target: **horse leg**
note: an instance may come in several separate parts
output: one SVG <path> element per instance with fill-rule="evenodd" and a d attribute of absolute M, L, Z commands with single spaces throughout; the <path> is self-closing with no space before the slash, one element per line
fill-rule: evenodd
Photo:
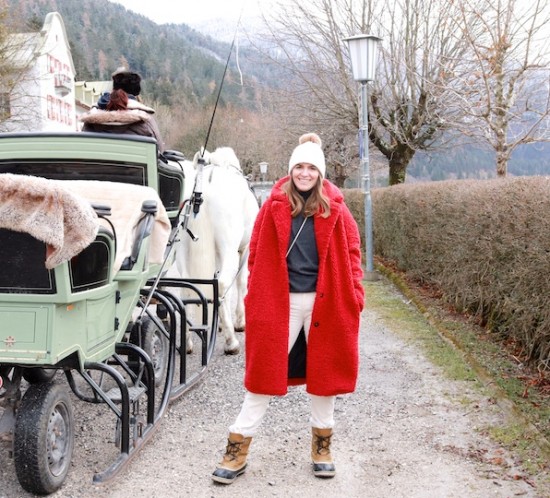
<path fill-rule="evenodd" d="M 238 332 L 243 332 L 245 329 L 245 318 L 244 299 L 247 289 L 248 271 L 246 261 L 241 261 L 242 266 L 235 283 L 236 289 L 236 299 L 235 314 L 234 329 Z"/>
<path fill-rule="evenodd" d="M 169 277 L 184 278 L 184 276 L 188 274 L 187 269 L 187 265 L 185 247 L 181 241 L 176 247 L 175 258 L 175 262 L 172 267 L 167 270 L 166 276 Z M 192 323 L 198 313 L 196 310 L 196 305 L 187 305 L 183 315 L 179 319 L 186 320 L 188 316 Z M 168 290 L 173 292 L 183 300 L 189 297 L 194 297 L 184 288 L 179 287 L 177 288 L 168 288 Z M 193 351 L 193 346 L 192 333 L 187 327 L 186 338 L 186 353 L 190 355 Z"/>
<path fill-rule="evenodd" d="M 225 339 L 224 350 L 226 354 L 237 354 L 240 349 L 239 342 L 236 337 L 233 323 L 232 306 L 231 286 L 236 284 L 233 281 L 236 275 L 238 268 L 238 253 L 236 250 L 225 253 L 222 267 L 218 278 L 221 300 L 219 310 L 220 326 Z"/>
<path fill-rule="evenodd" d="M 200 314 L 197 305 L 192 304 L 185 306 L 185 313 L 182 319 L 189 320 L 192 325 Z M 189 330 L 189 322 L 186 331 L 186 335 L 185 339 L 186 347 L 186 353 L 189 354 L 193 353 L 194 346 L 193 339 L 193 332 Z"/>
<path fill-rule="evenodd" d="M 238 354 L 240 350 L 240 345 L 235 335 L 233 327 L 230 299 L 223 299 L 220 304 L 219 309 L 220 327 L 225 340 L 224 351 L 227 354 Z"/>

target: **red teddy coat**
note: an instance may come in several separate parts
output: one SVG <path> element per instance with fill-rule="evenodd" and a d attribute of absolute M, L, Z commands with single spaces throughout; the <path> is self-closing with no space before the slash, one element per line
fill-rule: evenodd
<path fill-rule="evenodd" d="M 289 385 L 305 383 L 308 394 L 327 396 L 354 392 L 358 370 L 358 339 L 360 314 L 364 305 L 364 290 L 362 284 L 360 237 L 356 222 L 344 202 L 343 195 L 337 187 L 324 179 L 323 186 L 330 200 L 331 214 L 327 219 L 315 215 L 314 227 L 319 259 L 318 279 L 311 327 L 308 340 L 306 379 L 288 379 L 289 289 L 289 282 L 286 257 L 291 231 L 290 202 L 280 187 L 290 177 L 284 177 L 274 186 L 270 196 L 262 206 L 256 220 L 250 244 L 248 290 L 245 300 L 246 326 L 245 345 L 245 387 L 252 393 L 272 395 L 285 395 Z"/>

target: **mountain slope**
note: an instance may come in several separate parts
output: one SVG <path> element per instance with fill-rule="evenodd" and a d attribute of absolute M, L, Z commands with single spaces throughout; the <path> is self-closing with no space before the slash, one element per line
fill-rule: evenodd
<path fill-rule="evenodd" d="M 109 79 L 111 72 L 119 66 L 126 65 L 137 71 L 143 76 L 147 92 L 154 100 L 162 104 L 170 105 L 183 99 L 192 102 L 204 102 L 215 97 L 231 47 L 229 43 L 217 41 L 196 31 L 184 24 L 159 25 L 141 15 L 128 11 L 121 5 L 102 0 L 7 0 L 9 18 L 19 20 L 19 31 L 39 30 L 46 14 L 53 11 L 59 12 L 63 18 L 72 49 L 78 80 L 96 80 Z M 239 66 L 246 75 L 246 87 L 241 87 L 233 53 L 231 57 L 230 70 L 224 83 L 223 100 L 252 108 L 257 98 L 258 81 L 277 81 L 277 79 L 265 77 L 266 65 L 258 64 L 259 55 L 249 48 L 239 52 Z"/>

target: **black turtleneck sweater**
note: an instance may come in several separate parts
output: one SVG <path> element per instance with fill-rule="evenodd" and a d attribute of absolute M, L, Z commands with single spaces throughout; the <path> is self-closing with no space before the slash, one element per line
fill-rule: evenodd
<path fill-rule="evenodd" d="M 290 252 L 287 257 L 287 263 L 290 287 L 290 292 L 303 293 L 316 291 L 317 278 L 318 272 L 318 255 L 314 229 L 314 216 L 309 216 L 306 220 L 305 224 Z M 302 213 L 292 219 L 291 238 L 290 236 L 289 248 L 295 238 L 304 220 L 304 215 Z M 311 191 L 300 193 L 304 199 L 305 202 L 311 193 Z"/>

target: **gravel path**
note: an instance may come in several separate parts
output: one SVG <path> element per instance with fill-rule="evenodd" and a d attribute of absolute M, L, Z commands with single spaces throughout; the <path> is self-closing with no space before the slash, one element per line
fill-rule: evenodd
<path fill-rule="evenodd" d="M 337 476 L 329 481 L 312 477 L 309 458 L 310 430 L 308 423 L 308 400 L 302 388 L 293 388 L 286 397 L 273 400 L 261 430 L 252 443 L 247 472 L 229 487 L 211 482 L 210 475 L 224 448 L 228 425 L 237 414 L 242 400 L 243 355 L 224 357 L 219 339 L 213 363 L 204 381 L 173 404 L 155 436 L 125 471 L 109 484 L 92 485 L 92 474 L 112 450 L 112 437 L 92 408 L 75 400 L 78 435 L 72 469 L 63 488 L 52 496 L 60 498 L 78 497 L 143 498 L 268 496 L 301 497 L 347 497 L 390 498 L 461 497 L 475 498 L 527 496 L 544 497 L 514 466 L 513 457 L 488 439 L 483 430 L 488 425 L 502 422 L 504 416 L 496 406 L 464 384 L 447 380 L 415 348 L 404 342 L 372 311 L 366 310 L 363 316 L 360 377 L 355 394 L 337 398 L 335 435 L 333 441 Z M 5 443 L 0 445 L 0 498 L 28 497 L 19 486 Z"/>

